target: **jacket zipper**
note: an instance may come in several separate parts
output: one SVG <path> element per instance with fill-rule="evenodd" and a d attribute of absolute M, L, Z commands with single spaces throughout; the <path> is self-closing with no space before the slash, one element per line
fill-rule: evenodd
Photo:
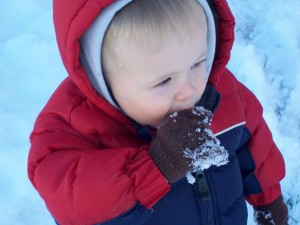
<path fill-rule="evenodd" d="M 209 187 L 208 182 L 206 175 L 203 171 L 198 171 L 196 174 L 196 184 L 200 199 L 199 203 L 200 207 L 200 212 L 204 214 L 202 215 L 201 216 L 203 225 L 216 225 L 214 211 L 214 207 L 212 195 Z"/>

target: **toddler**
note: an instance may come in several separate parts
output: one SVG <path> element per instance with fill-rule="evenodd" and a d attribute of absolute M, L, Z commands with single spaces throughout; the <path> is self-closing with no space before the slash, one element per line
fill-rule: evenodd
<path fill-rule="evenodd" d="M 226 67 L 234 39 L 234 19 L 225 0 L 53 0 L 54 22 L 59 50 L 69 76 L 61 83 L 39 115 L 30 138 L 31 146 L 28 161 L 28 172 L 30 180 L 39 193 L 58 225 L 90 225 L 94 224 L 113 225 L 231 225 L 235 224 L 242 225 L 247 223 L 246 201 L 253 205 L 257 224 L 286 225 L 288 220 L 287 208 L 283 200 L 279 181 L 285 176 L 283 157 L 272 139 L 271 132 L 262 116 L 263 110 L 257 99 Z"/>

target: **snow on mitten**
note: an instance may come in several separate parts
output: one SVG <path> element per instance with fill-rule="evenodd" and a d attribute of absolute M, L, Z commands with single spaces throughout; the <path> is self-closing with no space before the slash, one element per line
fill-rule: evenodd
<path fill-rule="evenodd" d="M 205 169 L 212 165 L 221 165 L 228 162 L 228 154 L 226 150 L 219 145 L 219 141 L 217 139 L 212 133 L 209 127 L 212 117 L 212 113 L 202 107 L 196 107 L 192 109 L 188 109 L 172 114 L 169 119 L 168 122 L 158 129 L 157 134 L 150 146 L 149 153 L 153 160 L 167 180 L 172 183 L 180 179 L 185 176 L 187 172 L 196 171 L 200 169 Z"/>
<path fill-rule="evenodd" d="M 281 194 L 276 200 L 271 203 L 267 205 L 256 207 L 254 207 L 254 213 L 255 221 L 256 221 L 258 225 L 288 225 L 288 211 L 287 207 L 284 202 Z"/>

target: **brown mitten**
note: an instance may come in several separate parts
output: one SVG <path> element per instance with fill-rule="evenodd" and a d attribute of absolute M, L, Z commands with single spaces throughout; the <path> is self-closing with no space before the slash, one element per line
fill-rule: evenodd
<path fill-rule="evenodd" d="M 281 194 L 276 200 L 271 203 L 267 205 L 256 207 L 254 207 L 254 213 L 255 221 L 256 221 L 258 225 L 288 225 L 288 212 L 287 207 L 284 202 Z"/>
<path fill-rule="evenodd" d="M 167 180 L 172 183 L 185 176 L 187 172 L 196 171 L 200 169 L 205 169 L 212 165 L 221 165 L 227 162 L 228 155 L 227 151 L 219 145 L 219 142 L 209 129 L 209 125 L 212 117 L 212 113 L 202 107 L 196 107 L 196 108 L 184 110 L 171 115 L 167 123 L 157 130 L 157 134 L 150 146 L 149 153 Z"/>

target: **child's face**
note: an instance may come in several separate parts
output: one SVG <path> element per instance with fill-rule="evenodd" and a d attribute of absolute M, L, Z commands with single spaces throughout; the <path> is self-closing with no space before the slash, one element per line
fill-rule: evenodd
<path fill-rule="evenodd" d="M 164 42 L 158 50 L 148 51 L 124 40 L 118 40 L 113 50 L 115 58 L 109 57 L 108 62 L 109 75 L 107 78 L 115 98 L 122 109 L 127 115 L 142 125 L 149 125 L 154 127 L 158 127 L 163 124 L 167 117 L 174 112 L 193 107 L 200 98 L 204 91 L 207 82 L 205 61 L 207 49 L 206 30 L 206 25 L 202 23 L 202 27 L 197 24 L 190 33 L 182 36 L 176 35 Z"/>

